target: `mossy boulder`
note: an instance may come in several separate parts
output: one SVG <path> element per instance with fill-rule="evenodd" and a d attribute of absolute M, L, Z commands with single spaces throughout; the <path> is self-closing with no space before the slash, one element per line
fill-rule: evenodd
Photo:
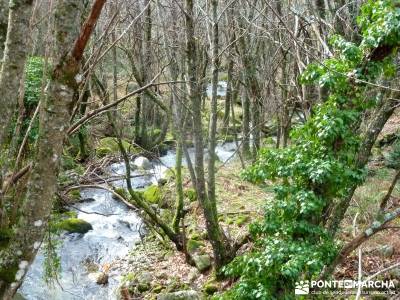
<path fill-rule="evenodd" d="M 146 201 L 152 204 L 157 204 L 161 201 L 162 197 L 162 195 L 160 187 L 156 185 L 150 185 L 152 186 L 148 186 L 143 192 L 143 196 Z"/>
<path fill-rule="evenodd" d="M 217 283 L 212 281 L 213 282 L 209 282 L 204 285 L 203 289 L 204 293 L 208 295 L 212 295 L 218 291 L 218 285 Z"/>
<path fill-rule="evenodd" d="M 26 298 L 21 294 L 17 292 L 12 299 L 13 300 L 26 300 Z"/>
<path fill-rule="evenodd" d="M 193 188 L 189 188 L 184 191 L 184 196 L 188 199 L 189 199 L 190 202 L 193 202 L 197 200 L 197 196 L 196 192 Z"/>
<path fill-rule="evenodd" d="M 8 245 L 9 241 L 13 234 L 13 230 L 8 228 L 2 228 L 4 229 L 0 229 L 0 249 Z"/>
<path fill-rule="evenodd" d="M 201 234 L 197 233 L 199 232 L 194 232 L 190 235 L 190 239 L 193 240 L 194 240 L 198 241 L 202 239 Z"/>
<path fill-rule="evenodd" d="M 242 215 L 238 217 L 235 222 L 237 224 L 235 225 L 242 226 L 247 222 L 249 221 L 250 217 L 247 215 Z"/>
<path fill-rule="evenodd" d="M 75 211 L 67 211 L 63 213 L 63 216 L 70 218 L 77 218 L 77 212 Z"/>
<path fill-rule="evenodd" d="M 119 148 L 117 138 L 113 137 L 107 137 L 100 139 L 96 148 L 96 155 L 99 157 L 103 157 L 107 155 L 115 154 L 119 153 Z M 140 152 L 138 151 L 139 150 L 126 140 L 122 140 L 122 143 L 125 150 L 130 153 L 134 154 Z"/>
<path fill-rule="evenodd" d="M 209 255 L 205 254 L 203 255 L 195 255 L 193 256 L 193 260 L 197 269 L 201 272 L 204 272 L 208 270 L 211 266 L 211 259 Z"/>
<path fill-rule="evenodd" d="M 191 254 L 198 252 L 203 246 L 204 248 L 204 243 L 200 241 L 192 239 L 189 239 L 187 242 L 187 251 Z"/>
<path fill-rule="evenodd" d="M 70 219 L 65 219 L 60 221 L 56 226 L 57 227 L 62 230 L 64 230 L 70 233 L 77 233 L 84 234 L 93 229 L 92 225 L 89 223 L 81 219 L 75 218 L 68 218 Z"/>

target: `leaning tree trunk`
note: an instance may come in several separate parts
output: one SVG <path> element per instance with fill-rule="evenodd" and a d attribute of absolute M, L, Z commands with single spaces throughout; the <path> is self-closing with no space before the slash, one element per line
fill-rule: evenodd
<path fill-rule="evenodd" d="M 21 282 L 41 243 L 52 208 L 60 159 L 73 106 L 74 93 L 77 86 L 76 78 L 84 50 L 104 4 L 106 0 L 96 0 L 89 16 L 82 28 L 80 36 L 76 41 L 71 52 L 67 52 L 77 34 L 76 30 L 79 26 L 79 16 L 81 1 L 77 0 L 59 1 L 55 10 L 56 50 L 58 54 L 57 64 L 53 71 L 47 89 L 47 93 L 41 114 L 39 128 L 40 132 L 37 147 L 38 149 L 28 185 L 28 191 L 21 212 L 21 216 L 14 235 L 9 242 L 0 252 L 0 299 L 11 299 Z"/>

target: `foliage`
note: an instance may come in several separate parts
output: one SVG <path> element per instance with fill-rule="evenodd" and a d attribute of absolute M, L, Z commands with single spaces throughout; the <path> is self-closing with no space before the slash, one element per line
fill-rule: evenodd
<path fill-rule="evenodd" d="M 42 57 L 30 57 L 27 62 L 25 73 L 25 87 L 24 102 L 25 108 L 29 111 L 34 110 L 39 101 L 41 93 L 42 82 L 43 74 L 44 62 Z"/>
<path fill-rule="evenodd" d="M 387 167 L 395 169 L 399 169 L 400 167 L 400 141 L 397 139 L 393 145 L 392 151 L 389 154 L 386 160 L 386 163 Z"/>
<path fill-rule="evenodd" d="M 61 240 L 59 239 L 60 229 L 53 225 L 55 221 L 58 216 L 54 215 L 49 223 L 49 227 L 46 231 L 43 241 L 43 245 L 42 246 L 44 258 L 43 265 L 43 278 L 45 282 L 49 285 L 53 285 L 58 279 L 61 272 L 61 260 L 57 250 L 61 244 Z"/>
<path fill-rule="evenodd" d="M 294 129 L 291 134 L 293 143 L 287 148 L 274 150 L 266 149 L 262 150 L 257 162 L 243 174 L 244 178 L 256 182 L 270 180 L 274 182 L 275 199 L 266 202 L 264 222 L 252 224 L 250 230 L 255 242 L 255 251 L 237 258 L 225 271 L 227 275 L 240 278 L 238 284 L 221 298 L 230 299 L 293 299 L 295 281 L 317 277 L 323 268 L 330 263 L 337 253 L 338 247 L 337 243 L 325 228 L 328 212 L 335 205 L 335 200 L 345 197 L 349 188 L 363 182 L 366 171 L 357 165 L 357 153 L 359 149 L 361 138 L 356 132 L 363 112 L 380 101 L 380 95 L 366 99 L 371 88 L 365 81 L 374 82 L 383 74 L 388 75 L 393 74 L 393 55 L 388 54 L 376 60 L 376 48 L 390 49 L 399 43 L 400 25 L 400 9 L 391 1 L 369 1 L 364 5 L 358 21 L 363 37 L 359 45 L 349 42 L 338 36 L 333 36 L 330 41 L 335 55 L 322 63 L 309 65 L 300 80 L 305 84 L 318 84 L 326 89 L 329 95 L 325 102 L 316 107 L 313 114 L 305 124 Z"/>
<path fill-rule="evenodd" d="M 152 204 L 158 204 L 160 201 L 162 197 L 161 190 L 159 189 L 161 188 L 156 185 L 150 185 L 152 186 L 148 186 L 143 192 L 143 196 L 146 201 Z"/>
<path fill-rule="evenodd" d="M 30 57 L 27 61 L 25 72 L 25 87 L 24 98 L 25 116 L 22 127 L 22 133 L 26 131 L 31 121 L 31 118 L 36 107 L 39 102 L 41 95 L 42 84 L 43 74 L 44 62 L 42 57 Z M 28 141 L 31 143 L 35 142 L 38 136 L 39 124 L 37 117 L 28 136 L 29 137 Z"/>

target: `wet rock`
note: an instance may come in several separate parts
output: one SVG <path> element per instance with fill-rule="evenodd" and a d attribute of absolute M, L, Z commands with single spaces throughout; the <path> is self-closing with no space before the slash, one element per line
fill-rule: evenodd
<path fill-rule="evenodd" d="M 201 298 L 200 294 L 197 292 L 193 290 L 188 290 L 186 291 L 180 291 L 171 293 L 161 294 L 157 296 L 157 300 L 200 300 Z"/>
<path fill-rule="evenodd" d="M 96 279 L 96 283 L 100 285 L 104 285 L 108 283 L 108 279 L 109 277 L 107 273 L 99 272 L 101 273 L 97 274 Z"/>
<path fill-rule="evenodd" d="M 108 283 L 108 279 L 109 277 L 107 273 L 101 272 L 96 272 L 94 273 L 90 273 L 88 277 L 95 282 L 100 285 L 104 285 Z"/>
<path fill-rule="evenodd" d="M 132 229 L 131 226 L 131 225 L 128 221 L 119 219 L 118 222 L 122 225 L 130 229 Z"/>
<path fill-rule="evenodd" d="M 57 225 L 56 225 L 59 229 L 64 230 L 70 233 L 77 233 L 84 234 L 93 229 L 92 225 L 89 223 L 83 220 L 75 218 L 71 218 L 60 221 Z"/>
<path fill-rule="evenodd" d="M 380 256 L 384 257 L 385 258 L 390 258 L 394 253 L 394 247 L 390 245 L 383 245 L 383 246 L 377 249 Z"/>
<path fill-rule="evenodd" d="M 163 186 L 168 182 L 167 179 L 163 178 L 161 178 L 157 180 L 157 184 L 160 186 Z"/>
<path fill-rule="evenodd" d="M 21 295 L 21 294 L 17 292 L 12 299 L 15 300 L 25 300 L 26 298 Z"/>
<path fill-rule="evenodd" d="M 211 267 L 211 259 L 209 255 L 205 254 L 203 255 L 194 255 L 193 258 L 196 268 L 201 272 L 203 272 L 207 270 Z"/>
<path fill-rule="evenodd" d="M 78 203 L 85 203 L 97 201 L 93 198 L 82 198 L 84 199 L 80 199 L 79 198 Z"/>
<path fill-rule="evenodd" d="M 152 168 L 152 166 L 150 162 L 146 157 L 140 156 L 134 160 L 134 165 L 135 165 L 139 168 L 146 170 L 148 170 Z"/>

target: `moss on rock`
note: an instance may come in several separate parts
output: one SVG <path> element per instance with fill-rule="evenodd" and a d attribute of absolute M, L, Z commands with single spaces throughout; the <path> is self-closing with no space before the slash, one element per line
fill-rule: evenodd
<path fill-rule="evenodd" d="M 115 137 L 106 137 L 99 140 L 98 145 L 96 148 L 96 155 L 99 157 L 103 157 L 107 155 L 120 153 L 119 152 L 119 148 L 117 140 Z M 124 148 L 127 152 L 135 154 L 135 153 L 139 153 L 139 150 L 126 140 L 122 140 L 122 143 Z"/>
<path fill-rule="evenodd" d="M 143 191 L 143 196 L 146 201 L 152 204 L 158 204 L 162 198 L 161 190 L 159 186 L 153 185 L 152 185 L 148 187 Z"/>
<path fill-rule="evenodd" d="M 204 243 L 203 242 L 192 239 L 189 239 L 187 242 L 187 251 L 192 254 L 200 250 L 201 247 L 204 247 Z"/>
<path fill-rule="evenodd" d="M 242 226 L 247 222 L 248 222 L 250 218 L 248 218 L 250 217 L 246 215 L 242 215 L 238 217 L 235 222 L 237 224 L 235 225 Z"/>
<path fill-rule="evenodd" d="M 193 256 L 193 260 L 197 269 L 201 272 L 207 271 L 211 266 L 212 265 L 210 256 L 206 254 L 202 255 L 195 255 Z"/>
<path fill-rule="evenodd" d="M 184 196 L 190 200 L 190 202 L 193 202 L 197 200 L 197 196 L 196 192 L 193 188 L 189 188 L 184 191 Z"/>
<path fill-rule="evenodd" d="M 209 282 L 205 284 L 203 288 L 204 293 L 206 293 L 208 295 L 212 295 L 218 291 L 218 284 L 214 282 Z"/>
<path fill-rule="evenodd" d="M 57 225 L 56 223 L 56 227 L 62 230 L 64 230 L 70 233 L 79 233 L 84 234 L 93 229 L 92 225 L 89 223 L 83 220 L 76 218 L 68 218 L 70 219 L 61 220 Z"/>
<path fill-rule="evenodd" d="M 2 269 L 0 269 L 0 280 L 1 280 L 7 283 L 11 283 L 15 281 L 15 276 L 19 269 L 18 265 L 17 264 L 13 266 L 12 266 Z"/>

